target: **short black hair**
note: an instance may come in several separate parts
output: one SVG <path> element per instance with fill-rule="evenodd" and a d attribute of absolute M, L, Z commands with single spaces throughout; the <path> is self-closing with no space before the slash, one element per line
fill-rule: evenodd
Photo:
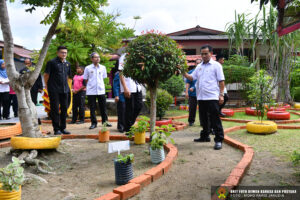
<path fill-rule="evenodd" d="M 58 51 L 62 49 L 66 49 L 67 51 L 67 47 L 65 46 L 60 46 L 57 48 L 57 52 Z"/>
<path fill-rule="evenodd" d="M 90 54 L 90 57 L 93 58 L 95 54 L 100 55 L 96 52 L 94 52 Z"/>
<path fill-rule="evenodd" d="M 226 58 L 221 54 L 218 54 L 216 57 L 216 59 L 217 61 L 222 58 Z"/>
<path fill-rule="evenodd" d="M 77 66 L 76 69 L 78 67 L 82 69 L 84 72 L 85 67 L 83 66 Z"/>
<path fill-rule="evenodd" d="M 211 46 L 207 44 L 205 45 L 203 45 L 200 49 L 200 50 L 208 48 L 210 53 L 211 51 L 212 53 L 213 49 L 212 46 Z"/>

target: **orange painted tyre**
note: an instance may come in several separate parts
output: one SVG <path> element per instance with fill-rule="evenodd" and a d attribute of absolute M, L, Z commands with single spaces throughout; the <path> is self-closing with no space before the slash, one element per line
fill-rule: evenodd
<path fill-rule="evenodd" d="M 290 113 L 285 111 L 269 111 L 267 114 L 267 118 L 273 120 L 289 120 L 290 118 Z"/>
<path fill-rule="evenodd" d="M 156 124 L 154 125 L 161 127 L 159 126 L 165 125 L 172 124 L 172 119 L 168 119 L 164 120 L 156 121 Z"/>
<path fill-rule="evenodd" d="M 221 112 L 225 114 L 225 115 L 230 117 L 234 116 L 234 111 L 231 109 L 222 109 L 222 111 Z"/>

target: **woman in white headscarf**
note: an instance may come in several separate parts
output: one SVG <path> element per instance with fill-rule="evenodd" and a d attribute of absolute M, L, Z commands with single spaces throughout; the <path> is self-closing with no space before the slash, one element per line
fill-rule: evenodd
<path fill-rule="evenodd" d="M 9 80 L 6 72 L 6 68 L 5 63 L 4 61 L 0 59 L 0 119 L 9 119 L 9 107 L 10 109 L 9 100 Z M 1 112 L 2 109 L 2 114 Z"/>

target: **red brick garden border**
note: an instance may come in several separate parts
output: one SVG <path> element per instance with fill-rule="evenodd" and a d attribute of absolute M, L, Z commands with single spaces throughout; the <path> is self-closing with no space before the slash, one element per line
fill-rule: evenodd
<path fill-rule="evenodd" d="M 125 185 L 116 188 L 111 192 L 104 195 L 94 200 L 124 200 L 129 198 L 139 193 L 140 193 L 141 189 L 146 186 L 158 179 L 163 175 L 168 172 L 172 165 L 173 161 L 177 158 L 178 154 L 178 150 L 173 144 L 168 144 L 163 147 L 168 153 L 165 160 L 159 164 L 155 167 L 147 171 L 143 174 L 129 181 L 129 183 Z M 241 181 L 249 167 L 253 159 L 254 151 L 252 147 L 242 143 L 227 136 L 228 133 L 236 131 L 241 129 L 245 129 L 247 126 L 235 126 L 224 130 L 224 142 L 233 147 L 239 149 L 244 152 L 242 159 L 240 161 L 231 172 L 225 181 L 221 186 L 227 187 L 228 189 L 232 189 L 236 187 Z M 92 134 L 94 135 L 62 135 L 62 139 L 98 139 L 98 135 Z M 128 140 L 129 138 L 123 135 L 111 135 L 109 140 Z M 278 128 L 281 129 L 300 129 L 300 126 L 285 126 L 279 125 Z M 10 142 L 0 142 L 0 148 L 8 147 L 10 146 Z M 145 141 L 149 142 L 149 137 L 147 137 Z M 216 195 L 211 198 L 213 199 L 217 199 Z M 130 139 L 130 140 L 134 140 L 134 137 Z"/>

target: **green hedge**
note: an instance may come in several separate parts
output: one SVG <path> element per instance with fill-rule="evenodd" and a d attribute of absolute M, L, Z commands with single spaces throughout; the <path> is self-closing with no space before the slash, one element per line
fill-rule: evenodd
<path fill-rule="evenodd" d="M 174 75 L 172 77 L 163 83 L 161 83 L 160 82 L 159 87 L 167 91 L 173 96 L 180 96 L 183 92 L 185 88 L 185 84 L 183 79 L 182 76 L 178 76 Z"/>
<path fill-rule="evenodd" d="M 240 66 L 232 65 L 224 65 L 223 68 L 224 73 L 225 77 L 225 82 L 226 84 L 235 83 L 240 83 L 245 84 L 249 82 L 250 81 L 250 77 L 254 75 L 255 71 L 255 69 L 251 67 Z"/>
<path fill-rule="evenodd" d="M 291 93 L 293 97 L 294 101 L 299 102 L 300 102 L 300 87 L 295 87 L 291 88 Z"/>

